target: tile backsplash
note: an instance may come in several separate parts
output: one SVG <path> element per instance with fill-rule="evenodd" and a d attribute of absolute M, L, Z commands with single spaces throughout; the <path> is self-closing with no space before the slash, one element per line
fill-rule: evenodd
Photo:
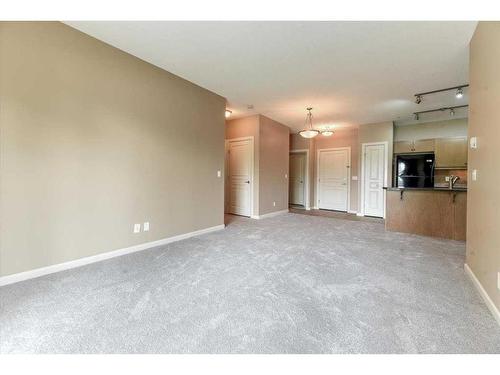
<path fill-rule="evenodd" d="M 445 179 L 446 176 L 454 175 L 460 177 L 455 184 L 455 186 L 460 187 L 467 187 L 467 180 L 468 174 L 466 169 L 436 169 L 434 175 L 434 185 L 437 187 L 447 187 L 448 183 Z"/>

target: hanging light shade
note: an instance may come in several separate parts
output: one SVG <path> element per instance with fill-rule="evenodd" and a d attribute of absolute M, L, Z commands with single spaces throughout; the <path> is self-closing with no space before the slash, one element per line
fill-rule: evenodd
<path fill-rule="evenodd" d="M 306 128 L 298 133 L 305 138 L 313 138 L 317 136 L 320 132 L 312 127 L 312 114 L 311 112 L 312 108 L 311 107 L 307 108 L 308 112 L 306 118 Z"/>
<path fill-rule="evenodd" d="M 334 132 L 331 128 L 327 127 L 325 130 L 321 131 L 321 135 L 324 136 L 331 136 L 335 133 Z"/>

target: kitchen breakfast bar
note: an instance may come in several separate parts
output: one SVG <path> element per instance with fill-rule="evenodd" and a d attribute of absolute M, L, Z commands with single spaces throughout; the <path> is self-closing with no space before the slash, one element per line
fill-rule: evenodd
<path fill-rule="evenodd" d="M 467 190 L 463 188 L 396 188 L 387 188 L 386 203 L 386 219 L 385 224 L 387 230 L 401 232 L 465 241 L 466 237 L 466 200 Z"/>

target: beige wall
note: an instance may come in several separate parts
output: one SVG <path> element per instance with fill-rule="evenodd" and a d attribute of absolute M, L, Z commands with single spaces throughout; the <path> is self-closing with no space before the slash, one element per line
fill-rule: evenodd
<path fill-rule="evenodd" d="M 350 128 L 343 128 L 337 129 L 333 136 L 329 137 L 325 137 L 320 135 L 314 139 L 315 148 L 314 157 L 314 180 L 315 184 L 314 189 L 314 202 L 313 206 L 316 206 L 317 192 L 316 193 L 317 183 L 317 156 L 318 150 L 330 148 L 351 147 L 351 170 L 350 193 L 350 211 L 358 211 L 358 181 L 352 180 L 352 176 L 359 176 L 358 172 L 359 166 L 359 133 L 357 127 L 352 127 Z"/>
<path fill-rule="evenodd" d="M 351 169 L 350 192 L 350 211 L 358 212 L 361 204 L 360 199 L 361 157 L 361 147 L 362 143 L 378 142 L 388 142 L 388 162 L 387 166 L 388 170 L 387 186 L 390 186 L 392 181 L 392 162 L 393 140 L 393 122 L 385 122 L 383 123 L 367 124 L 356 127 L 343 128 L 337 129 L 333 136 L 329 137 L 324 137 L 320 135 L 310 140 L 305 139 L 296 134 L 291 135 L 290 150 L 305 149 L 310 149 L 311 161 L 311 171 L 312 171 L 310 184 L 311 188 L 311 206 L 316 206 L 317 192 L 317 156 L 318 150 L 332 148 L 351 147 Z M 357 180 L 353 180 L 352 177 L 357 177 Z"/>
<path fill-rule="evenodd" d="M 289 172 L 289 141 L 290 129 L 286 126 L 262 115 L 260 117 L 260 147 L 259 151 L 260 155 L 259 168 L 259 215 L 263 215 L 269 213 L 288 209 L 288 179 L 286 176 Z"/>
<path fill-rule="evenodd" d="M 408 141 L 424 139 L 441 138 L 467 136 L 467 118 L 456 119 L 445 121 L 438 121 L 418 124 L 397 126 L 394 129 L 394 141 Z"/>
<path fill-rule="evenodd" d="M 253 184 L 254 194 L 254 200 L 253 214 L 257 216 L 277 211 L 288 209 L 288 180 L 284 177 L 288 173 L 289 151 L 289 128 L 286 126 L 264 116 L 260 115 L 254 115 L 243 118 L 230 120 L 226 121 L 226 139 L 246 137 L 254 137 L 254 180 Z M 226 191 L 226 202 L 228 195 Z M 276 203 L 275 207 L 272 202 Z"/>
<path fill-rule="evenodd" d="M 0 275 L 6 275 L 58 263 L 223 224 L 223 179 L 217 177 L 217 171 L 224 168 L 224 119 L 225 99 L 60 23 L 50 22 L 10 23 L 2 22 L 0 26 L 0 150 Z M 151 232 L 132 234 L 133 223 L 151 223 Z"/>
<path fill-rule="evenodd" d="M 467 217 L 467 249 L 466 262 L 472 270 L 495 305 L 500 309 L 500 292 L 497 288 L 497 274 L 500 270 L 500 178 L 499 169 L 500 131 L 500 115 L 498 108 L 500 101 L 500 22 L 479 22 L 478 26 L 472 39 L 470 53 L 470 81 L 469 136 L 476 136 L 478 140 L 478 149 L 469 151 L 468 156 L 469 171 L 477 169 L 477 181 L 469 180 L 468 188 Z"/>

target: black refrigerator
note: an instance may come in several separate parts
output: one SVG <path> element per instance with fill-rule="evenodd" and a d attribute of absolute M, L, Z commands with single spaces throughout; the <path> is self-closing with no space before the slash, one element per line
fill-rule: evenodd
<path fill-rule="evenodd" d="M 402 154 L 396 155 L 395 166 L 395 181 L 397 187 L 414 188 L 429 188 L 434 187 L 434 177 L 435 157 L 433 153 L 427 153 L 423 154 Z"/>

